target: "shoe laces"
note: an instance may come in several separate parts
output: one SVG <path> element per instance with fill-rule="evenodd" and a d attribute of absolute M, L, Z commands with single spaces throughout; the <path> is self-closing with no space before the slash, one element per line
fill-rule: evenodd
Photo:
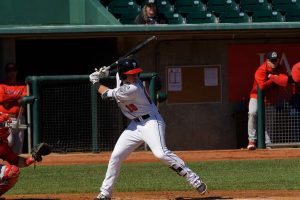
<path fill-rule="evenodd" d="M 111 198 L 104 196 L 106 195 L 104 195 L 100 193 L 99 193 L 97 197 L 95 198 L 100 200 L 102 199 L 103 200 L 108 200 Z"/>
<path fill-rule="evenodd" d="M 195 188 L 201 187 L 199 186 L 203 183 L 202 182 L 199 176 L 193 172 L 191 172 L 187 174 L 187 181 Z"/>

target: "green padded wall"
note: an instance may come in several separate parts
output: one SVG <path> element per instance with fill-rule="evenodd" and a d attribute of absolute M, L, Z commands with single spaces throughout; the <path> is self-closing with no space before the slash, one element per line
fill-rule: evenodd
<path fill-rule="evenodd" d="M 0 25 L 66 25 L 70 24 L 74 25 L 79 24 L 81 25 L 90 24 L 88 25 L 95 24 L 107 25 L 120 24 L 103 6 L 99 1 L 95 0 L 0 0 Z"/>

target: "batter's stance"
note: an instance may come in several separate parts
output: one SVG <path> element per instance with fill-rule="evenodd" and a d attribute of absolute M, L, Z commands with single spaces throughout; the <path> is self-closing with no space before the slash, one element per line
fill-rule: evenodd
<path fill-rule="evenodd" d="M 198 175 L 186 166 L 183 160 L 166 148 L 165 137 L 165 123 L 158 111 L 157 107 L 151 100 L 147 92 L 138 76 L 142 70 L 134 59 L 122 59 L 118 64 L 118 72 L 116 76 L 117 80 L 117 87 L 113 89 L 108 88 L 102 84 L 102 77 L 108 76 L 109 72 L 104 67 L 90 75 L 90 80 L 102 96 L 103 99 L 110 98 L 115 99 L 124 115 L 131 120 L 129 126 L 123 131 L 116 144 L 111 156 L 105 178 L 100 189 L 100 193 L 94 200 L 104 199 L 107 200 L 111 199 L 113 188 L 120 171 L 122 161 L 132 152 L 144 142 L 149 146 L 154 155 L 176 172 L 181 176 L 185 177 L 188 182 L 201 194 L 205 193 L 207 189 L 206 184 L 202 181 Z"/>

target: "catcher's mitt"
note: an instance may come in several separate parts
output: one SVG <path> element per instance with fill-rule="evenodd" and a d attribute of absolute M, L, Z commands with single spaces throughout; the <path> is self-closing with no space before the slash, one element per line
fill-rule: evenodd
<path fill-rule="evenodd" d="M 42 161 L 42 156 L 44 156 L 48 155 L 52 152 L 52 148 L 49 144 L 45 143 L 41 143 L 39 144 L 33 148 L 31 154 L 35 161 L 39 162 Z"/>

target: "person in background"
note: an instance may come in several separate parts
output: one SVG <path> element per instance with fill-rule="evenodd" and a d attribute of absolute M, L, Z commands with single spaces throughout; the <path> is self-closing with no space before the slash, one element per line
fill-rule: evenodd
<path fill-rule="evenodd" d="M 160 13 L 158 10 L 155 0 L 146 0 L 141 12 L 136 18 L 135 20 L 135 24 L 144 24 L 148 25 L 155 24 L 168 24 L 168 21 L 164 14 Z"/>
<path fill-rule="evenodd" d="M 281 91 L 285 90 L 288 82 L 288 75 L 285 67 L 280 65 L 278 56 L 277 52 L 273 51 L 267 54 L 267 58 L 263 64 L 259 66 L 255 73 L 253 86 L 250 95 L 249 107 L 248 116 L 248 143 L 247 150 L 256 150 L 257 134 L 257 98 L 258 94 L 257 91 L 257 87 L 265 91 L 265 102 L 276 103 L 280 98 Z M 266 144 L 271 143 L 270 138 L 267 132 L 265 134 Z"/>
<path fill-rule="evenodd" d="M 8 63 L 5 67 L 5 80 L 0 83 L 0 112 L 6 114 L 10 115 L 12 122 L 16 124 L 19 123 L 21 124 L 25 122 L 25 118 L 22 112 L 20 116 L 18 115 L 21 109 L 21 103 L 22 97 L 27 95 L 27 90 L 25 84 L 17 80 L 18 71 L 15 63 Z M 10 128 L 10 134 L 8 137 L 8 144 L 13 150 L 16 154 L 21 154 L 23 149 L 24 137 L 24 130 L 20 130 L 17 128 Z M 19 122 L 17 121 L 19 116 Z"/>
<path fill-rule="evenodd" d="M 292 83 L 296 83 L 299 87 L 300 83 L 300 62 L 297 62 L 297 63 L 293 65 L 291 72 L 291 76 L 289 78 L 289 82 Z"/>
<path fill-rule="evenodd" d="M 294 64 L 291 70 L 291 74 L 289 77 L 289 84 L 291 87 L 292 92 L 292 96 L 289 103 L 291 104 L 293 108 L 295 108 L 297 112 L 300 112 L 300 62 L 298 62 Z"/>

